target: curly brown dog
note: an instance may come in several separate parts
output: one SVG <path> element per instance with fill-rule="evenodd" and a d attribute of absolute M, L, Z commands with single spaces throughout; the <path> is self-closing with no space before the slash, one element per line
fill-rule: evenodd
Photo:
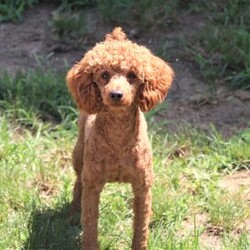
<path fill-rule="evenodd" d="M 120 182 L 131 183 L 134 194 L 134 216 L 132 249 L 147 249 L 148 229 L 151 212 L 151 187 L 153 180 L 152 152 L 147 133 L 147 125 L 143 113 L 151 109 L 164 100 L 171 85 L 173 77 L 173 70 L 164 61 L 154 55 L 147 49 L 128 40 L 121 28 L 115 28 L 111 34 L 106 35 L 105 41 L 99 43 L 92 49 L 86 53 L 82 60 L 71 68 L 67 75 L 67 84 L 80 110 L 79 127 L 79 134 L 73 154 L 73 163 L 77 176 L 74 188 L 72 210 L 81 210 L 81 221 L 83 228 L 83 250 L 98 250 L 98 210 L 100 194 L 106 182 Z"/>

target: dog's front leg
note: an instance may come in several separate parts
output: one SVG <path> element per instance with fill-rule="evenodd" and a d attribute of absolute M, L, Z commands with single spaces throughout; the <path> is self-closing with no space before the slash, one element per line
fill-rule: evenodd
<path fill-rule="evenodd" d="M 103 185 L 96 185 L 96 183 L 84 180 L 83 183 L 82 201 L 81 202 L 82 206 L 81 221 L 83 229 L 83 243 L 82 245 L 84 250 L 97 250 L 99 249 L 98 242 L 98 227 L 99 207 L 100 193 L 101 193 Z"/>
<path fill-rule="evenodd" d="M 151 188 L 149 187 L 145 188 L 139 188 L 133 187 L 134 193 L 135 194 L 134 201 L 134 234 L 132 244 L 132 249 L 135 250 L 147 250 L 148 230 L 151 213 Z"/>

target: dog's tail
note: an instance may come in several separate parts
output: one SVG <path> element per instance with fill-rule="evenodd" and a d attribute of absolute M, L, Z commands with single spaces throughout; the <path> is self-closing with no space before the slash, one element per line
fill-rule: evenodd
<path fill-rule="evenodd" d="M 106 35 L 106 41 L 114 40 L 118 41 L 122 41 L 127 40 L 127 36 L 123 31 L 121 27 L 116 27 L 111 33 Z"/>

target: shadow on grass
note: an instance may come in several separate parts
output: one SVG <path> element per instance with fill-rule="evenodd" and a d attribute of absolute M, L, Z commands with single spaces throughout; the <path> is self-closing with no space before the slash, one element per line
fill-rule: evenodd
<path fill-rule="evenodd" d="M 29 237 L 23 249 L 28 249 L 32 250 L 39 249 L 67 250 L 78 249 L 80 248 L 81 237 L 80 236 L 81 230 L 80 223 L 72 225 L 72 217 L 68 217 L 69 203 L 61 207 L 53 209 L 49 208 L 43 209 L 37 209 L 32 213 L 31 218 L 29 225 Z M 74 218 L 74 221 L 80 221 L 80 216 L 78 215 L 79 218 Z"/>

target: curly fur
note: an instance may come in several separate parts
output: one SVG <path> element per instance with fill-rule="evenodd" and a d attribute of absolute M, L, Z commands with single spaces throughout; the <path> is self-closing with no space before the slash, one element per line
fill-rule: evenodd
<path fill-rule="evenodd" d="M 80 116 L 78 124 L 79 134 L 73 154 L 73 163 L 77 176 L 74 188 L 72 206 L 72 211 L 82 210 L 81 222 L 83 226 L 83 250 L 98 250 L 98 210 L 100 194 L 106 182 L 126 182 L 131 183 L 134 194 L 134 234 L 132 244 L 132 249 L 147 249 L 148 228 L 151 211 L 151 187 L 153 180 L 152 153 L 147 134 L 147 126 L 143 113 L 150 110 L 164 100 L 171 85 L 174 74 L 170 66 L 161 59 L 155 56 L 146 48 L 130 41 L 121 28 L 115 28 L 112 33 L 106 35 L 106 39 L 87 52 L 81 61 L 72 67 L 67 76 L 68 87 L 80 110 Z"/>

